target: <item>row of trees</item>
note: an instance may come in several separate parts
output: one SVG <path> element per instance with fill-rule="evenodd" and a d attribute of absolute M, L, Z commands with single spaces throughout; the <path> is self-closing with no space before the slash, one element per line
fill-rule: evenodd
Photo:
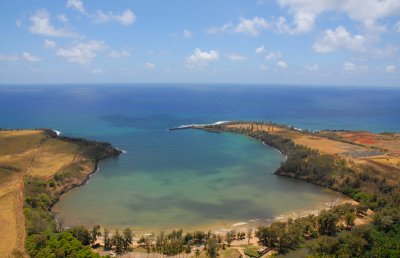
<path fill-rule="evenodd" d="M 292 249 L 296 249 L 308 239 L 316 238 L 321 235 L 333 236 L 338 232 L 344 230 L 351 230 L 354 224 L 356 208 L 348 203 L 340 206 L 335 207 L 330 210 L 323 210 L 318 216 L 310 215 L 306 217 L 298 218 L 294 220 L 290 219 L 286 222 L 275 222 L 268 226 L 262 226 L 258 228 L 256 235 L 263 244 L 265 246 L 275 250 L 279 253 L 284 253 Z"/>
<path fill-rule="evenodd" d="M 376 212 L 372 224 L 355 228 L 351 226 L 354 220 L 355 213 L 348 213 L 339 217 L 334 213 L 324 212 L 319 215 L 313 231 L 307 233 L 295 234 L 302 231 L 297 229 L 298 225 L 294 226 L 289 224 L 274 224 L 267 228 L 260 228 L 258 235 L 263 239 L 264 244 L 273 246 L 281 250 L 287 250 L 298 246 L 298 238 L 293 236 L 299 236 L 306 239 L 308 235 L 312 232 L 314 236 L 323 235 L 312 248 L 313 253 L 318 256 L 343 257 L 400 257 L 400 176 L 396 173 L 388 173 L 384 174 L 372 167 L 358 164 L 350 164 L 343 159 L 329 155 L 321 155 L 318 151 L 310 149 L 304 146 L 297 145 L 290 139 L 260 131 L 252 131 L 248 129 L 234 129 L 221 125 L 213 129 L 219 131 L 229 131 L 248 135 L 280 150 L 287 158 L 275 174 L 302 179 L 340 192 L 356 200 L 361 204 L 356 209 L 355 214 L 361 215 L 369 208 Z M 343 222 L 345 227 L 353 229 L 349 231 L 338 230 L 337 223 Z M 306 223 L 312 223 L 312 219 Z"/>

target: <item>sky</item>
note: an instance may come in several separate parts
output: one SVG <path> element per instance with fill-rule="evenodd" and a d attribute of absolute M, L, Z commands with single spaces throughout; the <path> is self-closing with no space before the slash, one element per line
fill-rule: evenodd
<path fill-rule="evenodd" d="M 0 84 L 39 83 L 231 83 L 393 86 L 400 86 L 400 0 L 167 0 L 102 0 L 0 0 Z"/>

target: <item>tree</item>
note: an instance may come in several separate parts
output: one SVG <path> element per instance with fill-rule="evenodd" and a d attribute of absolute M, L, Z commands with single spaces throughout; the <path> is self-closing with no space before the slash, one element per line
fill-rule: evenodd
<path fill-rule="evenodd" d="M 112 244 L 111 240 L 109 236 L 109 231 L 106 229 L 104 229 L 104 250 L 110 250 L 112 248 Z"/>
<path fill-rule="evenodd" d="M 353 227 L 355 224 L 355 217 L 354 213 L 346 213 L 344 218 L 345 220 L 346 227 L 349 228 Z"/>
<path fill-rule="evenodd" d="M 96 242 L 97 238 L 97 237 L 101 236 L 100 227 L 100 225 L 94 225 L 90 233 L 91 235 L 90 243 L 92 244 Z"/>
<path fill-rule="evenodd" d="M 360 203 L 356 208 L 356 214 L 359 216 L 363 216 L 367 213 L 368 209 L 368 206 L 364 203 Z"/>
<path fill-rule="evenodd" d="M 118 254 L 122 254 L 124 251 L 124 242 L 123 238 L 119 233 L 117 229 L 112 237 L 112 245 L 115 246 L 115 252 Z"/>
<path fill-rule="evenodd" d="M 83 226 L 76 226 L 78 227 L 73 227 L 73 228 L 69 230 L 78 240 L 82 242 L 83 245 L 89 245 L 91 242 L 91 235 L 88 229 L 87 229 Z"/>
<path fill-rule="evenodd" d="M 230 231 L 229 230 L 226 234 L 226 239 L 225 237 L 227 244 L 228 242 L 228 246 L 230 246 L 234 239 L 234 235 L 236 235 L 234 232 Z"/>
<path fill-rule="evenodd" d="M 124 249 L 125 251 L 129 249 L 128 248 L 132 243 L 133 239 L 133 235 L 131 230 L 129 229 L 131 228 L 126 228 L 123 232 L 123 241 Z"/>
<path fill-rule="evenodd" d="M 332 212 L 326 211 L 325 210 L 321 212 L 318 218 L 319 228 L 320 232 L 323 234 L 329 235 L 333 235 L 335 234 L 337 230 L 337 226 L 336 225 L 338 221 L 338 216 Z"/>
<path fill-rule="evenodd" d="M 214 237 L 212 237 L 208 239 L 206 245 L 207 243 L 207 255 L 212 258 L 216 258 L 218 255 L 219 247 L 218 240 Z"/>
<path fill-rule="evenodd" d="M 250 242 L 252 238 L 252 230 L 250 227 L 247 232 L 248 245 L 249 243 L 250 245 Z"/>

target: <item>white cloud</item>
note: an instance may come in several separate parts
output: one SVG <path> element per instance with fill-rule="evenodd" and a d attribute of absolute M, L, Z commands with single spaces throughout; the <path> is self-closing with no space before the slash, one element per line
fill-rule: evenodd
<path fill-rule="evenodd" d="M 183 38 L 188 39 L 193 37 L 193 32 L 190 31 L 186 29 L 183 31 Z"/>
<path fill-rule="evenodd" d="M 69 21 L 66 15 L 62 14 L 58 15 L 57 17 L 59 21 L 65 23 Z"/>
<path fill-rule="evenodd" d="M 260 32 L 260 31 L 268 28 L 269 26 L 265 19 L 257 16 L 252 19 L 250 19 L 240 18 L 240 20 L 239 24 L 235 27 L 235 32 L 240 33 L 247 34 L 253 36 L 257 36 Z"/>
<path fill-rule="evenodd" d="M 354 63 L 350 62 L 345 62 L 343 66 L 343 69 L 344 71 L 353 72 L 357 71 L 357 67 Z"/>
<path fill-rule="evenodd" d="M 155 64 L 148 62 L 147 62 L 144 64 L 145 68 L 150 70 L 155 68 Z"/>
<path fill-rule="evenodd" d="M 326 53 L 333 52 L 341 48 L 343 48 L 354 51 L 365 51 L 365 47 L 364 44 L 366 40 L 364 36 L 360 35 L 353 35 L 349 32 L 343 26 L 339 26 L 334 30 L 329 29 L 325 31 L 323 36 L 319 39 L 317 41 L 313 46 L 313 50 L 318 53 Z"/>
<path fill-rule="evenodd" d="M 263 18 L 256 16 L 254 18 L 250 19 L 246 19 L 241 17 L 238 24 L 234 25 L 230 22 L 226 23 L 219 27 L 213 26 L 206 29 L 206 33 L 210 34 L 231 33 L 236 32 L 234 33 L 239 33 L 246 34 L 252 36 L 257 36 L 261 31 L 269 28 L 269 25 L 267 21 Z"/>
<path fill-rule="evenodd" d="M 103 72 L 103 70 L 101 69 L 95 69 L 91 70 L 91 73 L 96 74 L 102 74 Z"/>
<path fill-rule="evenodd" d="M 356 65 L 355 63 L 351 62 L 345 62 L 342 67 L 343 71 L 350 73 L 360 72 L 364 71 L 368 69 L 368 66 L 364 66 Z"/>
<path fill-rule="evenodd" d="M 392 65 L 388 65 L 390 66 L 386 66 L 385 71 L 389 73 L 395 72 L 396 70 L 396 66 Z"/>
<path fill-rule="evenodd" d="M 283 56 L 282 55 L 280 51 L 272 51 L 265 54 L 265 59 L 268 60 L 274 60 L 279 59 Z"/>
<path fill-rule="evenodd" d="M 50 49 L 55 48 L 57 45 L 55 41 L 49 40 L 46 39 L 44 42 L 43 46 L 45 47 L 43 48 Z"/>
<path fill-rule="evenodd" d="M 266 50 L 264 45 L 260 45 L 262 46 L 257 47 L 255 51 L 255 53 L 261 55 L 266 53 Z"/>
<path fill-rule="evenodd" d="M 286 25 L 287 32 L 296 33 L 305 33 L 311 31 L 315 23 L 316 18 L 320 15 L 326 12 L 336 11 L 347 14 L 349 18 L 362 22 L 368 29 L 368 25 L 374 24 L 378 20 L 385 17 L 396 15 L 400 13 L 400 1 L 396 0 L 326 0 L 322 1 L 308 0 L 278 0 L 278 4 L 282 7 L 287 7 L 289 12 L 293 17 L 293 26 L 288 26 L 285 19 L 281 24 Z"/>
<path fill-rule="evenodd" d="M 84 64 L 88 63 L 93 59 L 102 51 L 106 48 L 106 47 L 104 43 L 105 42 L 92 40 L 86 43 L 77 43 L 69 47 L 65 48 L 60 48 L 56 51 L 56 55 L 62 57 L 71 62 L 75 62 L 77 63 Z"/>
<path fill-rule="evenodd" d="M 113 50 L 108 53 L 108 55 L 109 57 L 114 58 L 130 57 L 132 53 L 127 50 L 123 50 L 119 51 L 115 50 Z"/>
<path fill-rule="evenodd" d="M 302 34 L 311 31 L 314 25 L 316 17 L 312 13 L 302 12 L 297 12 L 294 17 L 294 21 L 292 25 L 289 25 L 285 17 L 279 17 L 275 23 L 276 28 L 277 32 L 281 33 L 298 34 Z"/>
<path fill-rule="evenodd" d="M 217 27 L 213 26 L 206 29 L 206 33 L 211 34 L 216 34 L 228 32 L 232 32 L 233 28 L 233 24 L 231 23 L 226 23 L 219 27 Z"/>
<path fill-rule="evenodd" d="M 50 16 L 49 14 L 45 9 L 37 11 L 34 15 L 33 14 L 30 18 L 32 24 L 29 29 L 31 33 L 36 34 L 49 36 L 62 37 L 77 37 L 78 35 L 77 33 L 69 30 L 70 29 L 64 28 L 57 28 L 52 25 L 50 21 Z"/>
<path fill-rule="evenodd" d="M 10 55 L 0 54 L 0 61 L 17 61 L 21 58 L 19 56 L 15 55 Z"/>
<path fill-rule="evenodd" d="M 15 25 L 19 28 L 22 28 L 24 25 L 22 20 L 18 19 L 17 19 L 15 23 L 17 24 Z"/>
<path fill-rule="evenodd" d="M 201 49 L 197 48 L 194 51 L 194 53 L 186 58 L 187 62 L 190 63 L 205 63 L 215 61 L 219 59 L 219 55 L 217 51 L 213 50 L 208 51 L 202 51 Z"/>
<path fill-rule="evenodd" d="M 0 54 L 0 61 L 15 61 L 24 60 L 30 62 L 38 62 L 42 60 L 43 59 L 39 57 L 32 54 L 28 52 L 22 52 L 21 55 L 8 55 Z"/>
<path fill-rule="evenodd" d="M 85 9 L 82 1 L 80 0 L 68 0 L 67 3 L 67 7 L 70 8 L 74 9 L 82 13 L 85 13 Z"/>
<path fill-rule="evenodd" d="M 268 60 L 274 60 L 279 59 L 283 56 L 282 55 L 280 51 L 274 51 L 268 52 L 265 47 L 266 46 L 262 45 L 258 47 L 257 46 L 256 51 L 255 49 L 256 54 L 264 56 L 265 59 Z"/>
<path fill-rule="evenodd" d="M 400 33 L 400 21 L 398 21 L 395 25 L 395 29 L 397 33 Z"/>
<path fill-rule="evenodd" d="M 266 65 L 263 64 L 259 66 L 259 70 L 262 71 L 268 71 L 269 69 L 270 68 Z"/>
<path fill-rule="evenodd" d="M 242 61 L 247 59 L 246 56 L 240 54 L 234 53 L 230 53 L 232 54 L 228 54 L 228 56 L 227 56 L 229 60 L 236 61 Z"/>
<path fill-rule="evenodd" d="M 287 68 L 288 66 L 289 65 L 285 62 L 281 60 L 277 62 L 277 66 L 281 68 Z"/>
<path fill-rule="evenodd" d="M 305 70 L 310 71 L 319 71 L 320 68 L 319 65 L 315 64 L 314 65 L 310 65 L 305 67 Z"/>
<path fill-rule="evenodd" d="M 22 59 L 23 59 L 30 62 L 38 62 L 42 60 L 40 57 L 34 55 L 27 52 L 23 52 L 22 55 Z"/>
<path fill-rule="evenodd" d="M 101 24 L 102 23 L 106 23 L 110 21 L 114 21 L 118 22 L 123 25 L 126 26 L 130 25 L 134 23 L 136 19 L 136 15 L 129 9 L 128 9 L 119 14 L 114 14 L 113 12 L 109 11 L 110 12 L 105 12 L 98 10 L 94 16 L 93 17 L 93 22 Z"/>

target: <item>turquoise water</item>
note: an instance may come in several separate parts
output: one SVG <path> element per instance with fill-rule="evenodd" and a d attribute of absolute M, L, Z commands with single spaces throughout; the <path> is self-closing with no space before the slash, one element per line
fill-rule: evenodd
<path fill-rule="evenodd" d="M 217 134 L 194 130 L 167 131 L 168 128 L 184 124 L 214 122 L 220 120 L 248 120 L 273 121 L 310 129 L 362 129 L 374 131 L 400 131 L 400 90 L 389 89 L 318 88 L 271 86 L 265 87 L 246 85 L 75 85 L 54 86 L 50 85 L 12 86 L 2 85 L 0 89 L 0 128 L 53 128 L 67 135 L 107 141 L 128 152 L 118 158 L 101 162 L 100 171 L 93 176 L 86 186 L 67 193 L 57 205 L 55 209 L 66 225 L 85 225 L 100 224 L 110 227 L 120 227 L 131 226 L 135 229 L 145 231 L 176 228 L 192 229 L 196 228 L 209 229 L 229 228 L 237 222 L 254 223 L 267 222 L 278 216 L 326 207 L 326 203 L 336 200 L 336 194 L 305 182 L 272 175 L 284 158 L 280 153 L 246 137 L 227 133 Z"/>

